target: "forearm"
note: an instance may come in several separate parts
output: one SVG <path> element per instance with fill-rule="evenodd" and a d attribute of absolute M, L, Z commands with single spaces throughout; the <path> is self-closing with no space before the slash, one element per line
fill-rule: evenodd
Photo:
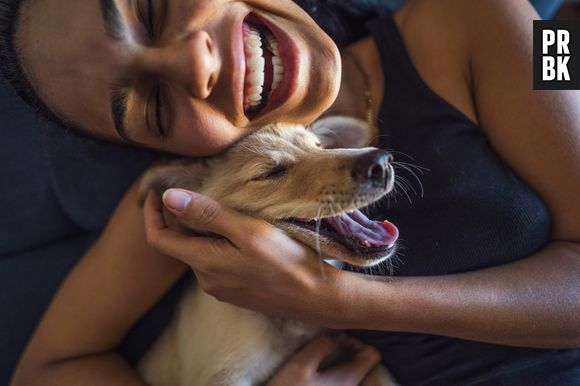
<path fill-rule="evenodd" d="M 106 352 L 108 353 L 99 354 L 64 360 L 59 362 L 51 363 L 35 369 L 23 369 L 17 371 L 12 382 L 12 386 L 77 386 L 81 385 L 88 386 L 146 386 L 147 384 L 139 376 L 124 360 L 121 356 L 113 352 Z"/>
<path fill-rule="evenodd" d="M 353 328 L 434 334 L 499 344 L 551 348 L 575 347 L 580 346 L 580 267 L 580 245 L 567 242 L 554 242 L 538 253 L 514 263 L 479 271 L 453 275 L 430 277 L 396 278 L 388 281 L 372 281 L 359 277 L 350 279 L 347 312 L 351 325 L 344 327 Z"/>
<path fill-rule="evenodd" d="M 114 351 L 119 346 L 130 329 L 174 284 L 186 272 L 187 267 L 178 261 L 158 253 L 147 246 L 143 226 L 142 211 L 137 205 L 136 189 L 132 189 L 120 204 L 102 235 L 81 259 L 61 285 L 30 340 L 16 370 L 15 385 L 100 385 L 125 385 L 142 384 L 134 373 Z"/>

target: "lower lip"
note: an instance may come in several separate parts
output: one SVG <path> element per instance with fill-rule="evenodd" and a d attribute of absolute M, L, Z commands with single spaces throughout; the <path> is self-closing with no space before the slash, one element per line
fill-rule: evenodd
<path fill-rule="evenodd" d="M 300 53 L 296 45 L 287 33 L 278 29 L 273 24 L 256 14 L 251 14 L 251 17 L 255 17 L 259 22 L 265 25 L 274 36 L 278 42 L 279 53 L 284 67 L 284 76 L 277 88 L 273 91 L 266 105 L 254 118 L 258 118 L 270 112 L 287 101 L 296 90 L 298 85 L 298 76 L 300 67 L 299 59 Z"/>

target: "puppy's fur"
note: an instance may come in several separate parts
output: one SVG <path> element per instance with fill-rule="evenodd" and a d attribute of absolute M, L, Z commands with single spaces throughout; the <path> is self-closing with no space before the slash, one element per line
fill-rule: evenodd
<path fill-rule="evenodd" d="M 353 177 L 353 163 L 376 148 L 345 149 L 350 146 L 360 147 L 369 142 L 370 129 L 364 122 L 342 117 L 331 117 L 319 121 L 308 129 L 300 125 L 288 124 L 270 125 L 245 138 L 221 156 L 198 160 L 182 160 L 152 168 L 143 177 L 141 187 L 142 198 L 150 188 L 162 192 L 168 188 L 182 188 L 198 192 L 213 198 L 226 206 L 255 217 L 261 218 L 277 226 L 298 240 L 321 252 L 321 256 L 333 258 L 358 266 L 372 266 L 389 257 L 394 251 L 393 245 L 384 253 L 359 253 L 330 237 L 297 223 L 308 219 L 329 217 L 364 207 L 381 198 L 393 188 L 393 168 L 387 164 L 389 175 L 382 187 L 364 185 Z M 218 301 L 197 288 L 184 296 L 178 315 L 138 366 L 145 379 L 155 386 L 250 386 L 264 384 L 288 357 L 319 332 L 321 328 L 297 322 L 270 317 Z M 378 367 L 365 381 L 365 385 L 390 385 L 389 380 Z"/>

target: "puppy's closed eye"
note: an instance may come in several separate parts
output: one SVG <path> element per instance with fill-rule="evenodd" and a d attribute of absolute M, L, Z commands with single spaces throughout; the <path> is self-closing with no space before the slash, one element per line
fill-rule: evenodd
<path fill-rule="evenodd" d="M 289 167 L 285 165 L 278 165 L 268 170 L 259 176 L 253 179 L 253 181 L 258 181 L 277 178 L 280 178 L 288 174 Z"/>

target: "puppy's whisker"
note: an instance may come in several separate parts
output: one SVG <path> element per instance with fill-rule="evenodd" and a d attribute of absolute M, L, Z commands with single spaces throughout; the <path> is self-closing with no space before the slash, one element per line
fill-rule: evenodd
<path fill-rule="evenodd" d="M 315 229 L 316 241 L 315 239 L 316 245 L 316 250 L 319 257 L 322 261 L 323 258 L 320 245 L 320 228 L 322 220 L 320 219 L 323 205 L 318 208 L 316 219 Z"/>
<path fill-rule="evenodd" d="M 406 162 L 398 161 L 393 161 L 392 164 L 404 165 L 411 168 L 416 170 L 422 174 L 424 174 L 424 172 L 426 172 L 430 171 L 430 169 L 414 164 Z"/>
<path fill-rule="evenodd" d="M 406 189 L 411 191 L 416 195 L 418 195 L 417 192 L 410 181 L 404 177 L 400 176 L 398 176 L 398 180 L 399 179 L 401 184 L 405 184 L 403 185 L 408 188 Z"/>
<path fill-rule="evenodd" d="M 395 186 L 400 188 L 402 192 L 407 198 L 412 205 L 412 200 L 410 196 L 407 191 L 409 188 L 404 182 L 400 180 L 400 176 L 398 180 L 395 180 Z M 399 193 L 398 189 L 397 192 L 398 193 Z"/>
<path fill-rule="evenodd" d="M 325 261 L 324 263 L 323 256 L 321 251 L 320 242 L 320 228 L 322 220 L 320 219 L 323 206 L 319 206 L 316 219 L 315 229 L 316 239 L 316 250 L 317 252 L 319 257 L 318 261 L 319 263 L 319 267 L 323 280 L 327 280 L 326 272 L 324 267 Z"/>
<path fill-rule="evenodd" d="M 406 157 L 412 161 L 415 161 L 414 158 L 409 155 L 405 153 L 400 151 L 396 151 L 391 149 L 385 149 L 385 150 L 394 155 L 401 155 L 405 157 Z M 401 162 L 399 161 L 398 161 L 396 162 Z"/>
<path fill-rule="evenodd" d="M 419 177 L 413 169 L 407 165 L 399 163 L 393 163 L 394 165 L 399 167 L 405 170 L 413 176 L 416 180 L 421 190 L 421 197 L 425 196 L 424 195 L 424 188 L 422 183 Z"/>

